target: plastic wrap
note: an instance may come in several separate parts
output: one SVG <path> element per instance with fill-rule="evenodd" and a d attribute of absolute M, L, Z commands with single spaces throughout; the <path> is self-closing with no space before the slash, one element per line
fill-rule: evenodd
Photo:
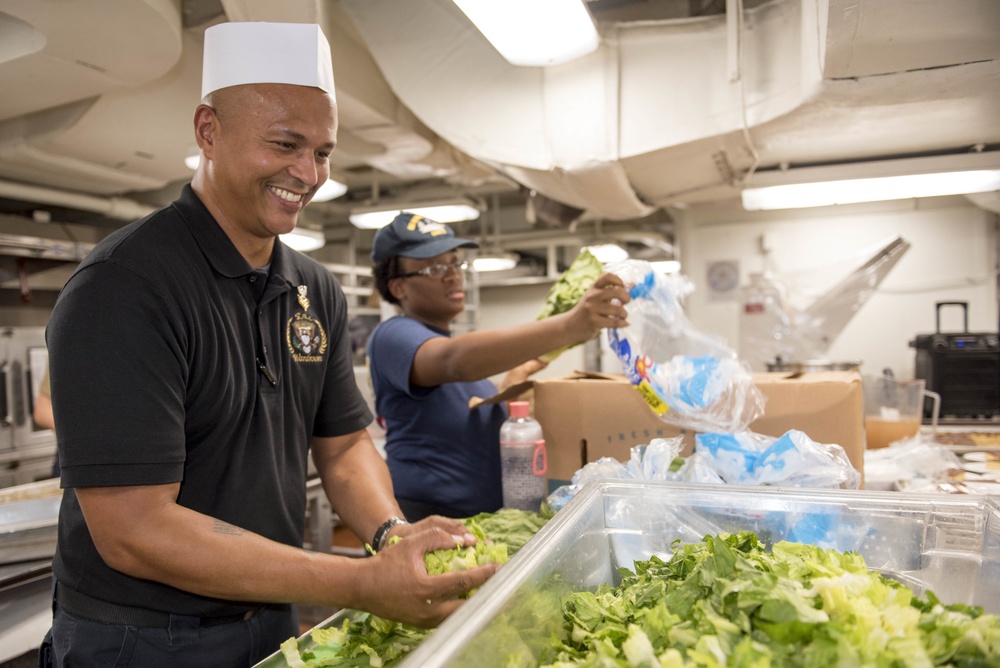
<path fill-rule="evenodd" d="M 914 437 L 901 440 L 893 443 L 889 447 L 865 451 L 865 469 L 866 487 L 870 489 L 894 489 L 898 483 L 905 481 L 911 483 L 918 480 L 923 480 L 934 484 L 948 480 L 951 473 L 962 469 L 962 463 L 958 456 L 944 446 L 927 440 L 919 434 Z"/>
<path fill-rule="evenodd" d="M 735 352 L 720 339 L 700 331 L 686 318 L 681 305 L 683 298 L 693 290 L 693 284 L 681 274 L 665 274 L 655 271 L 647 261 L 630 260 L 608 265 L 607 270 L 618 275 L 629 288 L 632 300 L 627 306 L 630 327 L 608 330 L 609 344 L 621 362 L 627 379 L 640 391 L 650 408 L 665 422 L 696 431 L 740 432 L 763 413 L 764 397 L 754 384 L 749 365 L 739 360 Z"/>
<path fill-rule="evenodd" d="M 661 481 L 677 480 L 672 466 L 684 448 L 683 435 L 671 438 L 655 438 L 647 445 L 638 445 L 631 448 L 629 461 L 625 464 L 611 457 L 604 457 L 587 464 L 575 472 L 569 485 L 561 486 L 551 493 L 546 501 L 552 510 L 561 510 L 587 482 L 601 480 L 638 480 Z"/>
<path fill-rule="evenodd" d="M 839 281 L 806 306 L 797 305 L 792 293 L 799 292 L 782 282 L 773 273 L 751 274 L 749 284 L 742 288 L 743 307 L 740 320 L 740 357 L 748 362 L 754 370 L 764 371 L 769 363 L 780 361 L 799 361 L 823 359 L 833 343 L 850 321 L 865 304 L 888 274 L 911 246 L 897 235 L 860 254 L 864 261 Z"/>
<path fill-rule="evenodd" d="M 835 444 L 823 444 L 814 441 L 801 431 L 791 430 L 777 438 L 746 431 L 734 434 L 707 433 L 696 435 L 696 451 L 689 460 L 697 458 L 707 460 L 709 465 L 725 482 L 734 484 L 843 489 L 859 489 L 861 480 L 859 472 L 854 469 L 843 448 Z"/>
<path fill-rule="evenodd" d="M 683 460 L 679 459 L 683 446 L 683 437 L 653 439 L 648 445 L 637 445 L 630 449 L 630 460 L 626 463 L 606 457 L 587 464 L 575 473 L 569 485 L 558 487 L 546 500 L 553 511 L 562 509 L 585 484 L 592 481 L 617 480 L 663 481 L 761 486 L 842 489 L 859 489 L 861 481 L 861 475 L 852 465 L 844 449 L 840 445 L 816 443 L 801 431 L 791 430 L 778 438 L 746 431 L 735 434 L 706 433 L 697 435 L 695 453 Z"/>

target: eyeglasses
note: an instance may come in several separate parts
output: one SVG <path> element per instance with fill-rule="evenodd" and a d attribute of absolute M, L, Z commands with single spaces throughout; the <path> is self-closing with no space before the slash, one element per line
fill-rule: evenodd
<path fill-rule="evenodd" d="M 405 278 L 417 276 L 425 276 L 431 278 L 439 279 L 445 277 L 450 271 L 462 272 L 468 269 L 469 265 L 468 261 L 457 262 L 442 264 L 434 264 L 414 271 L 398 274 L 396 278 Z"/>

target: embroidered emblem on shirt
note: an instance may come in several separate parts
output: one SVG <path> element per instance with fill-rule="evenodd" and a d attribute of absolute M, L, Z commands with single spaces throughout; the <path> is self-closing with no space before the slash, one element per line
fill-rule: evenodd
<path fill-rule="evenodd" d="M 294 362 L 322 362 L 328 345 L 327 336 L 319 320 L 304 312 L 297 312 L 288 321 L 286 331 L 286 340 Z"/>

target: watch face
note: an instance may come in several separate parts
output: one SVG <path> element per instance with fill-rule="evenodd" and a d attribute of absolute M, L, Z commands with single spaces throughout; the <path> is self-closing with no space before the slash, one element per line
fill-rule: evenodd
<path fill-rule="evenodd" d="M 719 292 L 727 292 L 733 290 L 738 286 L 739 280 L 739 270 L 737 261 L 720 261 L 711 263 L 708 267 L 707 272 L 708 283 L 711 290 Z"/>

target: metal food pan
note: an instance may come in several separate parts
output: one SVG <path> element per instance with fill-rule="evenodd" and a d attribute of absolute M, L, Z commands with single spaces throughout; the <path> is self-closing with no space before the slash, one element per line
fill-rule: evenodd
<path fill-rule="evenodd" d="M 57 532 L 58 511 L 61 500 L 61 491 L 58 487 L 58 480 L 53 485 L 47 481 L 44 485 L 35 483 L 6 489 L 0 494 L 0 565 L 53 557 L 55 551 Z"/>
<path fill-rule="evenodd" d="M 253 666 L 253 668 L 287 668 L 288 665 L 279 649 Z M 348 619 L 353 612 L 349 610 L 340 610 L 313 628 L 321 628 L 340 627 L 344 621 Z M 315 645 L 310 638 L 311 630 L 298 638 L 298 644 L 300 651 Z"/>
<path fill-rule="evenodd" d="M 618 567 L 632 568 L 634 561 L 657 555 L 669 559 L 672 541 L 696 542 L 707 534 L 753 530 L 767 546 L 784 539 L 862 554 L 869 566 L 920 591 L 933 590 L 942 601 L 980 605 L 989 612 L 1000 613 L 1000 504 L 994 497 L 929 495 L 848 490 L 821 490 L 640 482 L 591 482 L 502 569 L 400 664 L 402 668 L 501 665 L 512 640 L 532 646 L 546 641 L 550 632 L 562 623 L 557 609 L 550 615 L 538 614 L 539 592 L 587 588 L 603 583 L 619 584 Z"/>

